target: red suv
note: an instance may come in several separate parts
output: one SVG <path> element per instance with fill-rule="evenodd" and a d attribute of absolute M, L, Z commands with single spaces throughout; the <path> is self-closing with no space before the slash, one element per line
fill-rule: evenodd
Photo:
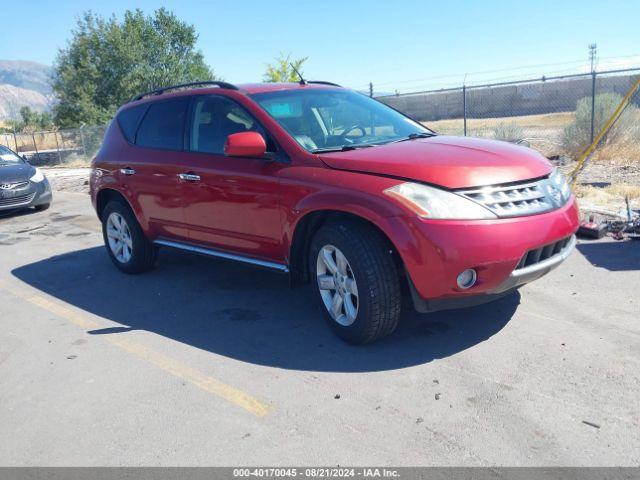
<path fill-rule="evenodd" d="M 102 224 L 107 252 L 120 271 L 137 274 L 153 267 L 159 247 L 170 247 L 252 264 L 290 274 L 293 284 L 313 282 L 329 324 L 340 337 L 352 343 L 367 343 L 393 331 L 399 321 L 403 292 L 410 294 L 415 308 L 423 312 L 473 305 L 496 299 L 541 276 L 560 264 L 574 248 L 578 218 L 576 202 L 563 175 L 536 151 L 504 142 L 438 135 L 404 115 L 368 97 L 327 82 L 302 82 L 298 84 L 256 84 L 236 86 L 223 82 L 207 82 L 166 88 L 140 95 L 119 110 L 92 165 L 91 197 Z"/>

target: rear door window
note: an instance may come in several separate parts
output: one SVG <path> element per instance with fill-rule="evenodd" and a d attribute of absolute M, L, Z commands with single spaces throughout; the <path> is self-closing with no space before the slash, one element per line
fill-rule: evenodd
<path fill-rule="evenodd" d="M 147 104 L 141 105 L 123 110 L 117 117 L 118 122 L 125 137 L 129 142 L 134 143 L 136 130 L 145 111 L 148 106 Z"/>
<path fill-rule="evenodd" d="M 186 115 L 189 103 L 189 99 L 185 97 L 151 104 L 139 127 L 136 139 L 136 145 L 143 147 L 170 150 L 182 150 L 184 146 L 184 128 Z"/>

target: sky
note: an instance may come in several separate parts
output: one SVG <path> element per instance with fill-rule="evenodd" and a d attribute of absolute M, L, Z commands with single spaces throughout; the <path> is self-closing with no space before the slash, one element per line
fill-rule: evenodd
<path fill-rule="evenodd" d="M 70 38 L 77 16 L 90 7 L 96 14 L 121 16 L 126 9 L 139 8 L 148 13 L 163 6 L 194 26 L 199 34 L 198 47 L 216 74 L 233 83 L 260 81 L 267 64 L 282 51 L 295 57 L 309 56 L 303 72 L 308 79 L 332 81 L 352 88 L 365 89 L 371 81 L 376 91 L 407 91 L 467 84 L 587 71 L 588 44 L 598 44 L 599 69 L 640 66 L 640 0 L 594 1 L 589 0 L 481 1 L 434 2 L 426 0 L 363 1 L 357 0 L 289 1 L 231 0 L 202 2 L 186 0 L 174 2 L 112 0 L 107 2 L 71 0 L 56 1 L 48 0 L 0 0 L 0 10 L 5 14 L 0 36 L 0 60 L 30 60 L 52 65 L 58 49 L 64 47 Z"/>

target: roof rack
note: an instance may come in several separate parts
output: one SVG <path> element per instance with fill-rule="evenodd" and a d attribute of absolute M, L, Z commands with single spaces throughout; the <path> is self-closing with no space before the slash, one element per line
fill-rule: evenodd
<path fill-rule="evenodd" d="M 335 83 L 326 81 L 308 81 L 305 83 L 312 84 L 317 84 L 333 86 L 340 87 L 342 86 Z"/>
<path fill-rule="evenodd" d="M 154 90 L 143 93 L 132 98 L 130 102 L 136 101 L 148 96 L 155 95 L 160 95 L 168 91 L 186 87 L 203 86 L 209 85 L 216 86 L 220 88 L 235 90 L 239 90 L 237 86 L 226 82 L 220 81 L 202 81 L 198 82 L 194 82 L 169 86 Z"/>

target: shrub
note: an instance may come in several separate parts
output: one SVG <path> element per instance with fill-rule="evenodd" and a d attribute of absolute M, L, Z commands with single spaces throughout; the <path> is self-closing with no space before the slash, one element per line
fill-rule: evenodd
<path fill-rule="evenodd" d="M 576 108 L 574 121 L 564 129 L 562 141 L 566 153 L 576 159 L 589 145 L 591 140 L 591 106 L 592 100 L 590 96 L 579 100 Z M 635 105 L 629 104 L 616 123 L 605 137 L 602 144 L 608 145 L 640 139 L 640 131 L 638 127 L 638 120 L 640 116 L 640 110 Z M 604 127 L 607 121 L 621 102 L 623 97 L 615 93 L 604 93 L 595 96 L 594 125 L 594 137 Z"/>
<path fill-rule="evenodd" d="M 493 138 L 500 140 L 511 142 L 518 142 L 524 138 L 524 132 L 521 126 L 520 126 L 515 122 L 502 122 L 493 127 Z"/>

